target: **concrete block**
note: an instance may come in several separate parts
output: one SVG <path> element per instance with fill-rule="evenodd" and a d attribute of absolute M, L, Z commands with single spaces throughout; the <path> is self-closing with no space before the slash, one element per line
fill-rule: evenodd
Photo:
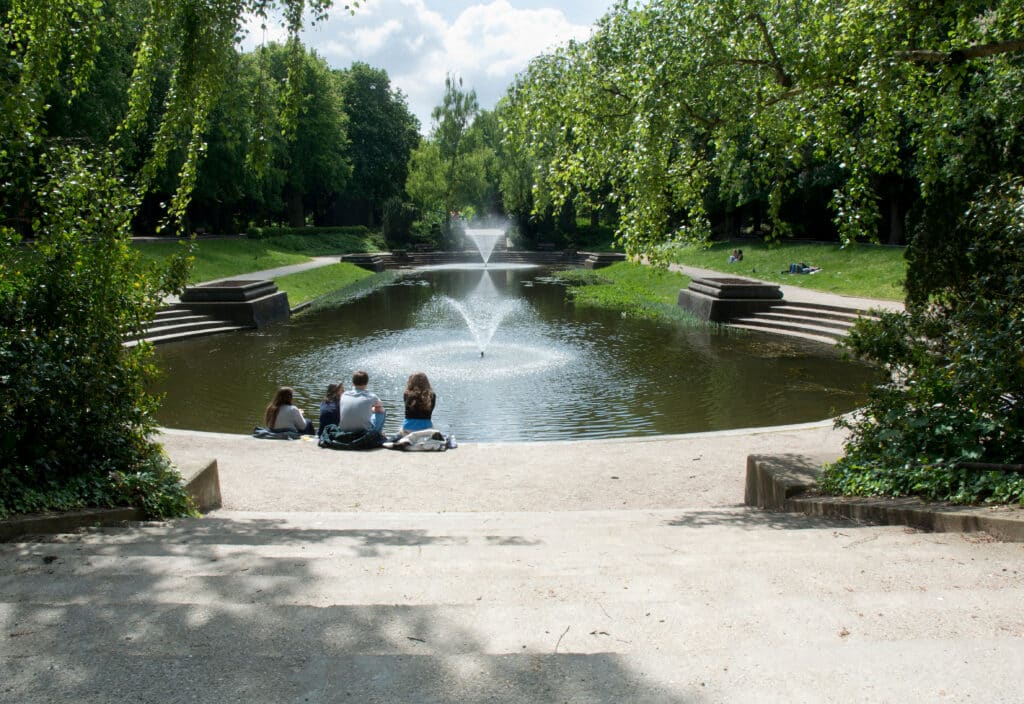
<path fill-rule="evenodd" d="M 191 467 L 179 467 L 186 489 L 200 512 L 205 513 L 220 508 L 222 504 L 222 499 L 217 460 L 213 459 L 207 462 Z"/>

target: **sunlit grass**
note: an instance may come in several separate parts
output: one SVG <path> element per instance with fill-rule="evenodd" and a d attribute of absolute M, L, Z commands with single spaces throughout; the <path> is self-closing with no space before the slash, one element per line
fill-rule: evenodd
<path fill-rule="evenodd" d="M 843 295 L 901 301 L 904 297 L 903 282 L 906 276 L 906 261 L 903 256 L 904 247 L 857 244 L 844 249 L 835 244 L 788 242 L 772 246 L 758 240 L 739 240 L 717 243 L 708 249 L 696 247 L 675 247 L 670 250 L 669 259 L 676 263 Z M 821 268 L 821 271 L 807 275 L 788 275 L 789 265 L 800 261 Z M 744 251 L 743 261 L 736 264 L 727 263 L 729 253 L 736 247 Z"/>
<path fill-rule="evenodd" d="M 694 323 L 696 318 L 677 305 L 679 290 L 688 287 L 689 278 L 676 272 L 627 262 L 622 262 L 597 270 L 576 269 L 559 272 L 555 275 L 569 284 L 569 294 L 577 305 L 600 307 L 619 310 L 625 315 L 630 317 L 679 321 Z"/>
<path fill-rule="evenodd" d="M 293 307 L 322 297 L 373 276 L 372 272 L 350 263 L 338 263 L 283 276 L 273 279 L 279 288 L 288 294 L 289 304 Z"/>
<path fill-rule="evenodd" d="M 318 256 L 369 251 L 379 248 L 371 237 L 329 232 L 304 235 L 291 234 L 262 239 L 213 239 L 196 241 L 193 255 L 196 259 L 188 281 L 194 283 L 226 278 L 240 274 L 306 262 L 313 256 Z M 176 241 L 141 241 L 133 244 L 145 257 L 156 260 L 162 260 L 180 251 L 181 244 Z"/>

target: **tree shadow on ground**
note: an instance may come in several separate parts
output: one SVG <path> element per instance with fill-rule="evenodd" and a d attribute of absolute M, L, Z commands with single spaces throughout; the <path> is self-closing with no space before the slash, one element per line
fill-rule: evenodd
<path fill-rule="evenodd" d="M 794 513 L 776 512 L 736 505 L 735 507 L 725 507 L 689 510 L 666 522 L 670 526 L 693 528 L 700 528 L 728 526 L 746 529 L 798 530 L 823 529 L 861 525 L 849 520 L 833 518 L 814 517 Z"/>
<path fill-rule="evenodd" d="M 704 701 L 697 690 L 683 691 L 640 671 L 619 653 L 571 652 L 553 630 L 543 651 L 535 646 L 515 652 L 495 642 L 495 624 L 475 620 L 501 616 L 501 605 L 484 612 L 474 603 L 409 604 L 371 603 L 377 593 L 342 575 L 324 581 L 325 561 L 338 560 L 343 568 L 377 564 L 386 552 L 476 541 L 494 552 L 497 561 L 534 542 L 516 535 L 433 535 L 424 530 L 370 530 L 290 528 L 284 520 L 233 521 L 217 518 L 180 522 L 0 546 L 0 700 L 32 703 L 57 701 L 100 702 L 429 702 L 438 704 L 480 702 L 690 703 Z M 407 587 L 411 594 L 431 586 L 411 580 Z"/>

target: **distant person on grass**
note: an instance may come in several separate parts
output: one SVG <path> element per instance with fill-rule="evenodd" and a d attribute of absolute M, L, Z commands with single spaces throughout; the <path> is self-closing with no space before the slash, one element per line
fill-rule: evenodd
<path fill-rule="evenodd" d="M 264 417 L 265 427 L 274 432 L 293 432 L 311 435 L 315 432 L 313 422 L 305 418 L 300 408 L 293 405 L 294 390 L 290 387 L 280 387 L 274 396 L 271 402 L 266 408 Z"/>
<path fill-rule="evenodd" d="M 361 370 L 355 372 L 352 377 L 353 388 L 342 393 L 340 399 L 340 417 L 338 425 L 342 431 L 363 431 L 381 433 L 386 419 L 386 412 L 378 396 L 367 391 L 368 377 L 367 372 Z"/>
<path fill-rule="evenodd" d="M 741 262 L 743 259 L 743 253 L 741 249 L 734 249 L 730 255 L 728 261 L 729 264 Z"/>
<path fill-rule="evenodd" d="M 803 262 L 798 263 L 791 263 L 788 273 L 793 274 L 811 274 L 816 273 L 822 269 L 819 267 L 813 266 Z M 786 271 L 781 273 L 787 273 Z"/>

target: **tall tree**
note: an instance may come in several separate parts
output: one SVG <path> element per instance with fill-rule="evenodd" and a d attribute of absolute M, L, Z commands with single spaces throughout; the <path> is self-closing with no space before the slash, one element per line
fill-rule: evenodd
<path fill-rule="evenodd" d="M 461 235 L 452 222 L 453 213 L 467 208 L 487 210 L 493 199 L 488 172 L 493 169 L 494 149 L 486 142 L 491 139 L 482 124 L 474 133 L 472 129 L 480 111 L 474 90 L 464 91 L 461 80 L 449 75 L 446 79 L 443 100 L 432 112 L 433 126 L 430 137 L 419 145 L 412 153 L 406 189 L 427 220 L 441 224 L 446 246 L 457 247 L 461 245 Z M 483 122 L 491 120 L 486 114 Z"/>
<path fill-rule="evenodd" d="M 356 61 L 348 70 L 340 72 L 342 103 L 348 118 L 349 145 L 347 153 L 353 168 L 352 177 L 345 193 L 346 209 L 360 211 L 362 215 L 355 224 L 373 225 L 378 221 L 384 202 L 390 198 L 402 196 L 408 173 L 410 155 L 420 140 L 418 119 L 409 111 L 404 93 L 391 86 L 387 72 Z"/>
<path fill-rule="evenodd" d="M 445 80 L 445 89 L 441 104 L 435 107 L 432 112 L 433 127 L 431 136 L 437 147 L 445 169 L 445 185 L 444 202 L 446 219 L 457 206 L 456 198 L 459 188 L 459 181 L 467 175 L 459 169 L 461 159 L 465 156 L 466 148 L 464 143 L 467 131 L 479 110 L 475 90 L 464 91 L 462 87 L 462 79 L 449 74 Z"/>

